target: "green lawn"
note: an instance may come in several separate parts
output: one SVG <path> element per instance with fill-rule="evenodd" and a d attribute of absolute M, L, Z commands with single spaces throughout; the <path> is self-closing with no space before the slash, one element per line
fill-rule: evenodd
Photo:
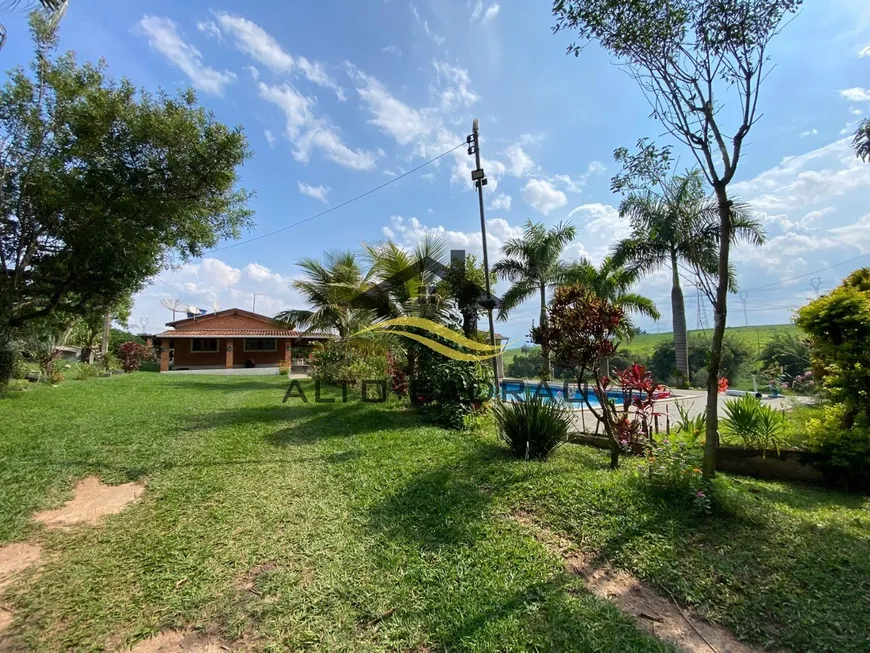
<path fill-rule="evenodd" d="M 726 328 L 726 334 L 736 338 L 745 343 L 752 352 L 760 351 L 768 341 L 772 339 L 777 333 L 797 333 L 797 327 L 792 324 L 783 324 L 779 325 L 770 325 L 743 327 L 730 327 Z M 628 343 L 622 344 L 620 348 L 648 357 L 652 355 L 659 342 L 673 339 L 673 334 L 670 332 L 658 334 L 649 334 L 637 336 Z M 505 365 L 509 364 L 520 351 L 520 347 L 505 351 L 504 357 Z M 712 338 L 712 329 L 706 330 L 690 330 L 688 334 L 701 337 Z"/>
<path fill-rule="evenodd" d="M 0 402 L 0 542 L 28 539 L 45 547 L 47 564 L 8 591 L 3 599 L 17 617 L 1 644 L 40 650 L 88 650 L 133 643 L 164 628 L 204 627 L 229 643 L 267 650 L 415 651 L 442 650 L 664 651 L 668 648 L 643 634 L 610 604 L 595 597 L 511 514 L 528 510 L 556 533 L 651 582 L 755 644 L 804 651 L 864 651 L 870 644 L 870 500 L 807 487 L 725 478 L 717 483 L 722 506 L 713 516 L 695 516 L 685 500 L 651 492 L 631 460 L 620 472 L 608 472 L 606 452 L 568 445 L 545 464 L 513 461 L 491 433 L 463 434 L 426 426 L 401 405 L 281 403 L 287 381 L 277 377 L 171 376 L 143 373 L 28 390 Z M 94 473 L 112 484 L 135 479 L 148 485 L 142 500 L 100 525 L 48 532 L 29 521 L 35 511 L 62 503 L 77 480 Z"/>

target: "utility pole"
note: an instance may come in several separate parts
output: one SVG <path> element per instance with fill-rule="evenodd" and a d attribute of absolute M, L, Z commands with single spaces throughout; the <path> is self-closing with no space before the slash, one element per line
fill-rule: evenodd
<path fill-rule="evenodd" d="M 101 354 L 104 359 L 108 351 L 110 333 L 111 315 L 111 309 L 107 308 L 105 313 L 101 346 Z"/>
<path fill-rule="evenodd" d="M 483 193 L 483 186 L 487 185 L 487 180 L 481 164 L 479 141 L 479 120 L 474 118 L 472 135 L 467 136 L 466 142 L 469 146 L 468 155 L 474 155 L 476 168 L 471 173 L 471 177 L 478 192 L 480 220 L 481 224 L 483 261 L 485 280 L 486 300 L 480 304 L 487 310 L 489 321 L 489 343 L 494 351 L 495 345 L 495 337 L 493 317 L 493 311 L 495 303 L 492 299 L 488 255 Z M 495 383 L 495 395 L 499 396 L 499 380 L 497 356 L 491 357 Z"/>

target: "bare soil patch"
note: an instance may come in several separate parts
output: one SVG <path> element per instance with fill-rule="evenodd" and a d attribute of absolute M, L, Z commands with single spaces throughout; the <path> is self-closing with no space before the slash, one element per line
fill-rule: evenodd
<path fill-rule="evenodd" d="M 12 611 L 8 609 L 4 606 L 0 605 L 0 634 L 12 623 L 14 617 Z"/>
<path fill-rule="evenodd" d="M 34 516 L 35 520 L 41 522 L 50 528 L 60 528 L 82 523 L 96 524 L 103 516 L 118 513 L 139 497 L 144 489 L 142 485 L 131 483 L 115 486 L 105 485 L 96 477 L 89 477 L 79 482 L 75 490 L 74 497 L 60 508 L 39 513 Z"/>
<path fill-rule="evenodd" d="M 633 617 L 638 627 L 658 638 L 668 642 L 689 653 L 751 653 L 752 649 L 741 643 L 728 630 L 682 608 L 673 599 L 667 598 L 625 571 L 613 569 L 607 565 L 597 565 L 591 556 L 577 550 L 573 543 L 553 533 L 541 525 L 528 513 L 517 512 L 513 515 L 517 521 L 533 531 L 535 537 L 551 550 L 559 554 L 564 560 L 566 571 L 583 577 L 590 592 L 613 603 L 623 612 Z"/>
<path fill-rule="evenodd" d="M 39 546 L 23 542 L 19 542 L 0 547 L 0 591 L 10 584 L 20 572 L 40 562 L 42 551 Z"/>
<path fill-rule="evenodd" d="M 147 640 L 140 642 L 129 651 L 132 653 L 223 653 L 232 649 L 201 633 L 184 631 L 164 631 Z"/>

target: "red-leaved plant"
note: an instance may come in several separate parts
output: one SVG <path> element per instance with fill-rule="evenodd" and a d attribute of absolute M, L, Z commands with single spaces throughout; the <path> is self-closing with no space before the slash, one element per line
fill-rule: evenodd
<path fill-rule="evenodd" d="M 124 371 L 129 373 L 140 369 L 142 362 L 149 360 L 153 357 L 153 353 L 151 349 L 145 346 L 132 341 L 128 341 L 120 345 L 118 349 L 118 359 Z"/>
<path fill-rule="evenodd" d="M 613 386 L 612 380 L 600 373 L 600 363 L 613 355 L 617 349 L 617 336 L 625 320 L 624 311 L 580 284 L 557 288 L 550 308 L 547 324 L 531 329 L 533 341 L 546 347 L 559 365 L 574 369 L 579 389 L 588 372 L 593 376 L 598 407 L 586 400 L 586 407 L 602 425 L 610 444 L 612 469 L 618 466 L 620 453 L 649 433 L 653 409 L 655 387 L 650 374 L 644 367 L 636 365 L 617 373 L 619 387 Z M 618 406 L 614 395 L 622 394 L 622 402 Z"/>

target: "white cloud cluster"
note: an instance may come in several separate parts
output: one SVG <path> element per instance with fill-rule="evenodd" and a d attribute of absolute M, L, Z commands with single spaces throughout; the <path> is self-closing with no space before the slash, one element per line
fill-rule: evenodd
<path fill-rule="evenodd" d="M 217 258 L 205 258 L 197 263 L 190 263 L 161 274 L 160 279 L 135 296 L 132 320 L 138 324 L 143 316 L 148 322 L 148 331 L 159 332 L 165 330 L 164 324 L 171 320 L 172 315 L 160 305 L 160 299 L 167 297 L 177 298 L 188 304 L 211 311 L 216 303 L 220 309 L 235 308 L 252 309 L 253 292 L 258 293 L 256 309 L 259 314 L 272 315 L 289 308 L 304 308 L 304 302 L 291 285 L 293 278 L 279 273 L 255 262 L 250 263 L 241 268 L 236 268 Z"/>
<path fill-rule="evenodd" d="M 484 9 L 484 4 L 482 0 L 477 0 L 472 10 L 471 17 L 472 21 L 480 20 L 481 24 L 487 24 L 496 18 L 500 11 L 500 5 L 497 3 L 493 3 Z"/>
<path fill-rule="evenodd" d="M 299 181 L 298 186 L 300 193 L 328 204 L 328 194 L 331 189 L 322 185 L 314 186 L 304 182 Z"/>
<path fill-rule="evenodd" d="M 528 181 L 522 190 L 523 198 L 525 202 L 534 208 L 543 215 L 547 215 L 553 211 L 566 205 L 567 203 L 567 197 L 564 192 L 558 189 L 550 182 L 543 179 L 533 178 Z"/>
<path fill-rule="evenodd" d="M 260 97 L 282 109 L 286 119 L 286 135 L 295 147 L 293 153 L 294 159 L 307 164 L 312 150 L 320 150 L 329 160 L 348 168 L 358 170 L 371 170 L 375 165 L 377 154 L 361 149 L 353 150 L 343 143 L 336 129 L 326 119 L 316 116 L 313 110 L 316 100 L 303 95 L 294 87 L 288 83 L 273 86 L 260 81 L 258 88 Z"/>
<path fill-rule="evenodd" d="M 865 102 L 870 101 L 870 89 L 866 89 L 861 87 L 854 87 L 846 89 L 840 90 L 840 95 L 847 100 L 854 102 Z"/>
<path fill-rule="evenodd" d="M 510 195 L 504 194 L 503 193 L 496 196 L 492 201 L 489 208 L 496 211 L 510 211 L 512 204 L 512 199 Z"/>
<path fill-rule="evenodd" d="M 504 154 L 507 158 L 507 172 L 513 176 L 520 177 L 524 177 L 535 172 L 538 166 L 534 161 L 523 149 L 519 144 L 514 144 L 507 148 Z"/>
<path fill-rule="evenodd" d="M 319 86 L 333 90 L 340 101 L 346 100 L 343 89 L 330 77 L 320 62 L 312 61 L 303 56 L 294 56 L 284 50 L 274 37 L 257 24 L 243 17 L 218 11 L 215 15 L 218 23 L 215 28 L 233 40 L 236 48 L 277 73 L 300 74 L 309 81 Z"/>
<path fill-rule="evenodd" d="M 447 229 L 442 226 L 426 226 L 416 217 L 405 218 L 397 215 L 391 217 L 388 225 L 382 228 L 382 232 L 385 237 L 394 240 L 398 245 L 410 249 L 427 236 L 436 236 L 443 240 L 448 250 L 461 249 L 480 258 L 482 254 L 482 236 L 480 230 L 466 232 Z M 487 219 L 487 246 L 491 262 L 501 257 L 498 253 L 502 246 L 508 239 L 521 237 L 522 227 L 513 225 L 501 218 Z"/>
<path fill-rule="evenodd" d="M 861 58 L 870 56 L 870 45 L 868 45 L 858 52 L 858 57 Z"/>
<path fill-rule="evenodd" d="M 186 40 L 175 22 L 168 18 L 145 15 L 139 22 L 139 28 L 148 38 L 150 47 L 162 55 L 186 74 L 195 88 L 209 94 L 222 95 L 225 87 L 236 78 L 234 73 L 227 71 L 219 71 L 205 64 L 200 51 Z"/>
<path fill-rule="evenodd" d="M 814 128 L 812 128 L 812 129 L 801 132 L 800 135 L 801 137 L 814 136 L 818 134 L 818 130 Z"/>

